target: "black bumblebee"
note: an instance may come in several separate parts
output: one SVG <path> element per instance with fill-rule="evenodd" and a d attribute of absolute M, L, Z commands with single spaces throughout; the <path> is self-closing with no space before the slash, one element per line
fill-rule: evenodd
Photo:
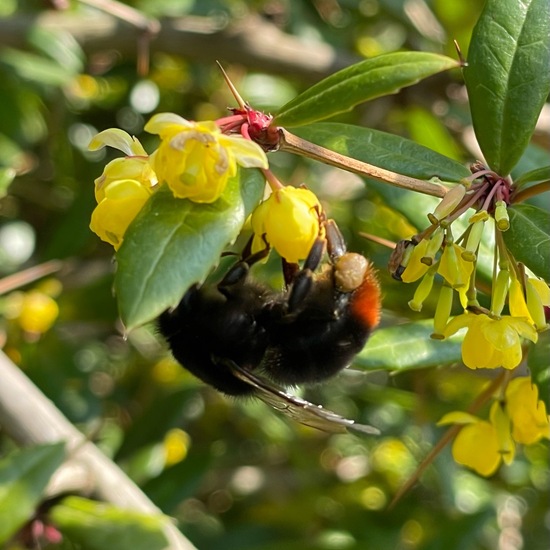
<path fill-rule="evenodd" d="M 317 238 L 301 270 L 296 264 L 284 264 L 286 291 L 278 292 L 250 277 L 250 266 L 265 256 L 269 249 L 247 257 L 236 263 L 217 285 L 196 285 L 189 289 L 177 307 L 162 314 L 158 322 L 159 330 L 167 341 L 176 360 L 199 379 L 229 396 L 255 396 L 304 424 L 328 431 L 342 431 L 352 428 L 369 433 L 379 433 L 374 427 L 357 424 L 328 410 L 285 392 L 272 384 L 287 386 L 324 381 L 349 365 L 365 344 L 371 331 L 378 323 L 380 315 L 380 286 L 372 265 L 361 255 L 347 252 L 342 235 L 334 222 L 329 220 L 324 223 L 326 237 Z M 328 249 L 328 265 L 319 273 L 315 273 L 322 261 L 324 250 Z"/>

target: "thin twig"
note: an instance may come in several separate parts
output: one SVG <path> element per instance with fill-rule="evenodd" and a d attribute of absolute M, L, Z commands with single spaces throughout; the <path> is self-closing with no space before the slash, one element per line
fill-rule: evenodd
<path fill-rule="evenodd" d="M 35 281 L 39 279 L 52 274 L 60 270 L 63 266 L 63 262 L 56 260 L 52 260 L 26 269 L 0 279 L 0 295 L 5 294 Z"/>
<path fill-rule="evenodd" d="M 402 175 L 340 154 L 297 137 L 283 128 L 279 128 L 280 134 L 280 150 L 296 154 L 322 162 L 362 176 L 367 177 L 393 185 L 400 188 L 417 192 L 441 198 L 446 194 L 447 190 L 444 186 Z"/>

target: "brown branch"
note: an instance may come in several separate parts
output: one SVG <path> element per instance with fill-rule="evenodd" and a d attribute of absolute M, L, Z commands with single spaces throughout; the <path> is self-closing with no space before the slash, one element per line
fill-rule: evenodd
<path fill-rule="evenodd" d="M 283 32 L 270 22 L 258 16 L 251 16 L 238 20 L 227 21 L 216 18 L 190 16 L 179 18 L 169 18 L 162 20 L 160 29 L 151 43 L 151 52 L 163 52 L 180 56 L 189 59 L 213 64 L 218 59 L 224 63 L 239 63 L 251 69 L 272 73 L 298 76 L 305 81 L 316 81 L 359 60 L 357 57 L 335 51 L 331 46 L 321 42 L 303 40 Z M 33 26 L 56 32 L 68 31 L 88 54 L 114 50 L 124 57 L 136 58 L 136 45 L 145 30 L 102 11 L 82 7 L 76 12 L 47 11 L 34 15 L 19 15 L 9 18 L 0 19 L 0 45 L 23 49 L 27 46 L 26 37 Z"/>
<path fill-rule="evenodd" d="M 117 506 L 149 514 L 158 514 L 162 513 L 120 468 L 108 458 L 92 443 L 88 441 L 41 392 L 9 358 L 0 351 L 0 424 L 6 433 L 21 445 L 29 445 L 65 441 L 70 460 L 84 467 L 91 477 L 94 493 L 100 498 Z M 168 522 L 164 531 L 170 550 L 194 550 L 194 547 L 173 524 Z"/>

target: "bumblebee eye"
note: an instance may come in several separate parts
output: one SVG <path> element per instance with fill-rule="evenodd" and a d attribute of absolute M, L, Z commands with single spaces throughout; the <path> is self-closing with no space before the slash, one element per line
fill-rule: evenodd
<path fill-rule="evenodd" d="M 363 256 L 356 253 L 346 253 L 337 259 L 334 265 L 334 279 L 337 290 L 344 292 L 351 292 L 360 287 L 364 280 L 367 271 L 369 267 L 369 261 Z"/>

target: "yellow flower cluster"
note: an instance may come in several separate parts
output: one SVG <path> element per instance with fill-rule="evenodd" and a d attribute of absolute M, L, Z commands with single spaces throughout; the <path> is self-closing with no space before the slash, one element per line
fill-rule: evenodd
<path fill-rule="evenodd" d="M 544 307 L 550 305 L 550 290 L 544 281 L 526 272 L 526 268 L 517 262 L 505 245 L 501 233 L 509 228 L 505 202 L 500 196 L 509 196 L 509 183 L 492 173 L 470 187 L 468 183 L 456 185 L 446 194 L 433 213 L 428 215 L 431 226 L 397 248 L 394 276 L 406 283 L 420 281 L 409 305 L 414 311 L 419 311 L 432 290 L 436 276 L 441 278 L 442 284 L 434 318 L 434 338 L 445 339 L 463 328 L 467 329 L 462 346 L 462 360 L 471 369 L 502 367 L 513 370 L 522 360 L 522 337 L 536 343 L 539 332 L 547 328 Z M 478 251 L 487 224 L 494 226 L 495 235 L 494 270 L 490 309 L 481 307 L 477 299 L 476 270 Z M 467 227 L 458 238 L 454 238 L 452 224 L 459 216 L 466 215 L 467 209 L 478 206 L 478 211 L 469 217 Z M 463 310 L 462 314 L 450 320 L 455 292 L 456 292 Z M 507 304 L 509 314 L 502 314 Z"/>
<path fill-rule="evenodd" d="M 452 446 L 452 453 L 455 461 L 472 469 L 484 476 L 490 476 L 497 470 L 501 463 L 510 464 L 515 458 L 515 444 L 532 445 L 543 438 L 550 439 L 550 425 L 544 402 L 538 400 L 538 390 L 529 377 L 520 377 L 512 380 L 508 385 L 502 401 L 495 401 L 491 407 L 488 421 L 467 413 L 457 411 L 446 414 L 440 421 L 438 425 L 457 424 L 463 425 Z"/>
<path fill-rule="evenodd" d="M 238 135 L 225 135 L 214 122 L 191 122 L 171 113 L 162 113 L 152 117 L 145 127 L 148 132 L 159 135 L 161 141 L 156 151 L 149 156 L 139 141 L 120 129 L 105 130 L 94 137 L 88 148 L 95 151 L 107 145 L 121 150 L 126 157 L 116 159 L 107 164 L 102 175 L 95 180 L 95 195 L 98 204 L 92 215 L 90 228 L 102 239 L 118 249 L 122 243 L 125 232 L 151 195 L 165 181 L 176 198 L 187 198 L 195 202 L 208 203 L 216 201 L 224 191 L 228 180 L 236 174 L 237 166 L 268 168 L 266 155 L 259 145 Z"/>

